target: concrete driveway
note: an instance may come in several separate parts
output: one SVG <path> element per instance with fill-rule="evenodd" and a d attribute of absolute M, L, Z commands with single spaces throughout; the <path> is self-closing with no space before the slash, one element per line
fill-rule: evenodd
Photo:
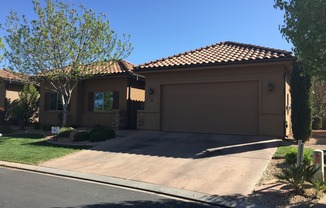
<path fill-rule="evenodd" d="M 214 195 L 247 195 L 252 191 L 276 149 L 280 140 L 267 137 L 245 136 L 218 135 L 212 134 L 178 133 L 174 133 L 147 131 L 118 131 L 119 137 L 106 142 L 102 145 L 89 150 L 85 150 L 67 156 L 43 163 L 42 166 L 100 175 L 120 178 L 154 184 L 169 187 L 204 193 Z"/>

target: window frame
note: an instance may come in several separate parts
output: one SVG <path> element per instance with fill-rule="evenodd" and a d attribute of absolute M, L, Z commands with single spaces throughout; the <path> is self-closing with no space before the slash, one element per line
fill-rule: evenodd
<path fill-rule="evenodd" d="M 94 93 L 93 102 L 93 112 L 109 112 L 113 110 L 114 100 L 114 92 L 112 91 L 100 91 L 102 92 L 97 91 L 96 92 L 92 92 Z M 97 100 L 97 96 L 98 94 L 102 94 L 102 101 L 99 102 L 102 102 L 101 107 L 101 109 L 99 109 L 97 104 L 96 103 L 98 99 Z M 106 105 L 106 95 L 104 94 L 109 94 L 109 100 L 110 98 L 109 104 L 109 108 L 106 109 L 105 107 Z"/>
<path fill-rule="evenodd" d="M 111 92 L 113 93 L 113 97 L 112 110 L 110 111 L 95 111 L 98 113 L 103 113 L 112 112 L 114 110 L 119 110 L 120 102 L 120 95 L 119 97 L 120 92 L 118 91 L 111 90 L 106 92 Z M 94 97 L 95 99 L 94 94 L 97 92 L 102 92 L 100 91 L 88 91 L 88 108 L 87 106 L 88 112 L 94 112 L 94 102 L 95 104 Z"/>
<path fill-rule="evenodd" d="M 60 94 L 56 92 L 46 92 L 45 99 L 45 105 L 44 110 L 47 111 L 61 111 L 63 110 L 63 106 L 62 97 L 58 95 Z M 54 108 L 52 107 L 55 106 Z M 55 99 L 54 97 L 55 95 Z"/>

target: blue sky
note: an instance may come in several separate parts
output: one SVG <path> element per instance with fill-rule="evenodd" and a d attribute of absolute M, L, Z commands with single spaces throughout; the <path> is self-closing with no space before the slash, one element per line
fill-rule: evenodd
<path fill-rule="evenodd" d="M 244 0 L 60 0 L 69 3 L 73 2 L 77 4 L 81 3 L 99 13 L 106 13 L 113 29 L 120 34 L 124 33 L 131 35 L 131 41 L 135 49 L 132 53 L 126 60 L 135 64 L 139 64 L 147 62 L 224 41 L 233 41 L 270 47 L 287 50 L 291 50 L 292 46 L 284 39 L 279 31 L 279 25 L 283 24 L 283 12 L 273 8 L 274 0 L 252 0 L 248 1 Z M 35 17 L 32 6 L 31 0 L 0 0 L 0 24 L 4 23 L 6 17 L 12 9 L 31 20 Z M 4 36 L 1 31 L 0 36 Z"/>

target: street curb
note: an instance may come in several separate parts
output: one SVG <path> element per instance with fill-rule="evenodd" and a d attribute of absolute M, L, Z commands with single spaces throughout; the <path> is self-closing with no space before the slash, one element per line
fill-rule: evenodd
<path fill-rule="evenodd" d="M 179 189 L 147 183 L 106 176 L 95 175 L 93 174 L 83 173 L 65 170 L 46 167 L 41 166 L 37 166 L 24 164 L 0 161 L 0 165 L 1 167 L 17 169 L 27 171 L 29 171 L 57 176 L 83 180 L 87 181 L 100 183 L 128 188 L 150 192 L 158 194 L 162 194 L 168 196 L 184 199 L 196 202 L 203 203 L 210 205 L 215 205 L 223 207 L 240 208 L 264 208 L 264 206 L 250 204 L 244 201 L 246 197 L 240 196 L 236 199 L 225 196 L 212 195 L 196 192 Z"/>

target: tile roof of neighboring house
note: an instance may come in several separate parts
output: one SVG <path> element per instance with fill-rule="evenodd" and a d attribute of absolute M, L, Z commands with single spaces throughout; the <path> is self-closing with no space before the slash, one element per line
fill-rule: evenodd
<path fill-rule="evenodd" d="M 113 64 L 105 65 L 97 65 L 91 66 L 90 71 L 91 74 L 94 75 L 107 75 L 112 74 L 127 73 L 131 72 L 134 67 L 135 66 L 131 63 L 127 61 L 123 60 L 115 62 Z"/>
<path fill-rule="evenodd" d="M 222 42 L 208 46 L 182 53 L 176 55 L 146 63 L 140 65 L 136 67 L 136 71 L 148 70 L 162 68 L 171 68 L 193 66 L 203 65 L 222 64 L 230 64 L 251 62 L 272 61 L 277 61 L 293 59 L 295 58 L 291 52 L 272 48 L 264 47 L 248 44 L 239 43 L 227 41 L 228 42 Z"/>
<path fill-rule="evenodd" d="M 82 72 L 86 75 L 91 77 L 104 76 L 106 75 L 131 73 L 131 72 L 134 67 L 134 65 L 124 60 L 119 60 L 121 61 L 117 61 L 112 64 L 108 62 L 105 62 L 101 64 L 99 63 L 94 63 L 87 65 L 83 66 Z M 62 73 L 63 71 L 66 73 L 70 73 L 71 67 L 68 66 L 68 67 L 61 69 L 46 70 L 42 75 L 41 73 L 36 76 L 38 77 L 42 77 L 48 75 L 55 75 L 58 73 Z M 83 72 L 84 68 L 85 69 L 88 68 L 87 70 Z"/>
<path fill-rule="evenodd" d="M 11 81 L 20 83 L 24 83 L 28 82 L 28 77 L 27 75 L 23 75 L 20 73 L 13 72 L 9 70 L 1 69 L 0 70 L 0 79 L 2 79 L 6 81 Z"/>

